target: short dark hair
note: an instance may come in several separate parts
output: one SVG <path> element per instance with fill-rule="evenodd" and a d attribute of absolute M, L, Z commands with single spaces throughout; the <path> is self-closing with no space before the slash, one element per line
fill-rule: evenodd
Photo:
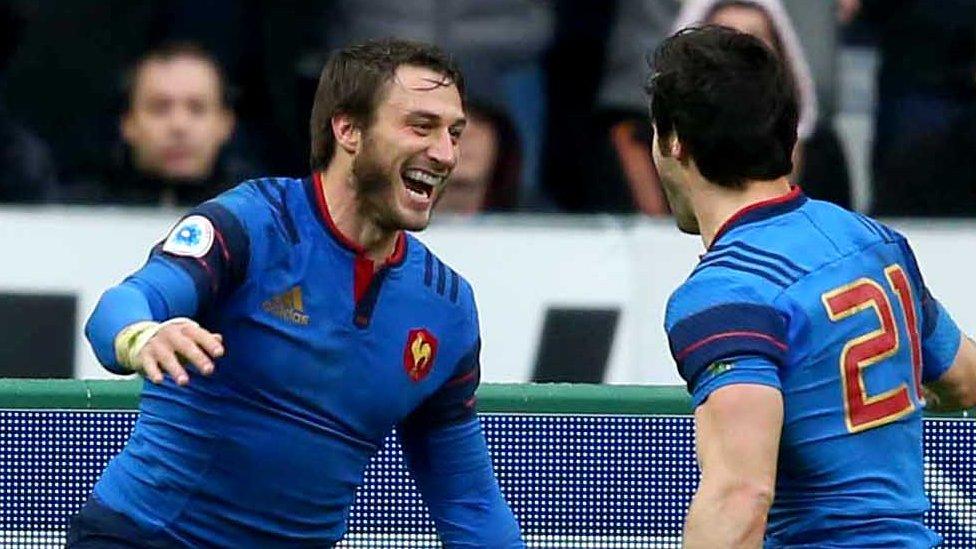
<path fill-rule="evenodd" d="M 169 61 L 176 58 L 185 57 L 196 59 L 211 65 L 217 75 L 221 101 L 225 106 L 229 106 L 231 102 L 231 94 L 223 67 L 214 55 L 200 44 L 190 41 L 168 41 L 151 48 L 132 63 L 123 75 L 122 86 L 123 97 L 122 110 L 127 112 L 132 106 L 132 101 L 134 97 L 136 81 L 140 72 L 146 64 L 156 61 Z"/>
<path fill-rule="evenodd" d="M 657 49 L 651 62 L 652 73 L 645 89 L 649 97 L 651 117 L 661 142 L 675 133 L 686 148 L 704 177 L 721 186 L 737 188 L 747 180 L 769 180 L 792 173 L 792 152 L 797 139 L 798 107 L 795 89 L 779 57 L 755 37 L 725 27 L 707 26 L 684 29 L 665 40 Z"/>
<path fill-rule="evenodd" d="M 363 129 L 370 125 L 377 106 L 385 95 L 387 84 L 392 81 L 398 68 L 405 65 L 428 68 L 444 76 L 443 85 L 455 85 L 464 101 L 464 82 L 460 70 L 453 60 L 438 47 L 424 43 L 399 39 L 385 38 L 347 47 L 333 53 L 323 69 L 315 95 L 310 122 L 311 143 L 310 162 L 312 170 L 325 169 L 334 155 L 335 143 L 331 125 L 332 118 L 339 113 L 350 114 Z"/>

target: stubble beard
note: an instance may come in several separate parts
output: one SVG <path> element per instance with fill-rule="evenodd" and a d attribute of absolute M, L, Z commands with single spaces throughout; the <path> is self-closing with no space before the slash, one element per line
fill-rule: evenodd
<path fill-rule="evenodd" d="M 371 221 L 381 230 L 392 232 L 399 230 L 423 230 L 426 226 L 415 227 L 400 215 L 396 208 L 396 186 L 401 184 L 390 170 L 376 154 L 377 147 L 373 141 L 367 137 L 362 150 L 354 159 L 352 165 L 352 184 L 356 190 L 357 200 L 357 208 L 360 214 Z"/>

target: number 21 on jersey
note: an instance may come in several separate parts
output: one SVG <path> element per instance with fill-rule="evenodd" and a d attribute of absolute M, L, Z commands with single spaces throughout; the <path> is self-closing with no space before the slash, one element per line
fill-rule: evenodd
<path fill-rule="evenodd" d="M 901 362 L 887 360 L 896 355 L 900 347 L 900 331 L 893 314 L 891 301 L 883 287 L 874 280 L 865 277 L 824 293 L 821 297 L 830 319 L 836 323 L 856 314 L 873 310 L 880 325 L 878 329 L 853 338 L 845 344 L 840 356 L 840 375 L 843 394 L 845 420 L 848 431 L 854 433 L 881 426 L 896 420 L 915 410 L 915 404 L 905 383 L 874 395 L 868 394 L 863 375 L 865 369 L 876 365 L 880 367 L 897 367 Z M 911 349 L 912 373 L 918 402 L 922 402 L 921 377 L 921 345 L 911 286 L 901 266 L 894 263 L 885 269 L 886 281 L 896 296 L 902 310 Z"/>

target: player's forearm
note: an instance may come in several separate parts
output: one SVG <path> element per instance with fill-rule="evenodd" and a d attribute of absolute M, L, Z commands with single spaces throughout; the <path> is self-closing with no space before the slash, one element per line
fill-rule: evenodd
<path fill-rule="evenodd" d="M 422 494 L 430 510 L 442 542 L 449 548 L 497 548 L 504 549 L 524 547 L 518 525 L 498 486 L 479 421 L 475 418 L 464 423 L 446 426 L 427 432 L 405 431 L 403 440 L 410 466 Z"/>
<path fill-rule="evenodd" d="M 123 329 L 135 323 L 148 320 L 161 321 L 176 317 L 192 317 L 198 309 L 198 298 L 193 280 L 182 270 L 155 257 L 122 283 L 106 291 L 86 323 L 85 333 L 100 363 L 112 372 L 122 374 L 130 373 L 117 360 L 115 345 L 116 338 Z"/>
<path fill-rule="evenodd" d="M 429 506 L 436 523 L 438 533 L 442 543 L 448 549 L 461 548 L 524 549 L 518 525 L 510 509 L 499 492 L 494 494 L 483 493 L 433 504 Z"/>
<path fill-rule="evenodd" d="M 745 485 L 718 487 L 702 485 L 693 500 L 686 521 L 684 535 L 684 548 L 691 549 L 758 548 L 762 547 L 768 512 L 772 502 L 772 489 L 762 486 L 751 486 Z"/>
<path fill-rule="evenodd" d="M 99 362 L 110 371 L 121 374 L 130 373 L 117 361 L 115 345 L 116 336 L 126 327 L 141 321 L 152 320 L 153 316 L 149 301 L 140 289 L 132 283 L 124 283 L 108 290 L 103 294 L 85 326 L 85 333 Z"/>

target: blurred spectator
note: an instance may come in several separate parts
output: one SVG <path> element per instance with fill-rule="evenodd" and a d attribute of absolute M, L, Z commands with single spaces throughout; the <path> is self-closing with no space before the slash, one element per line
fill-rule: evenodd
<path fill-rule="evenodd" d="M 261 166 L 272 160 L 272 169 L 261 172 L 298 175 L 307 172 L 308 112 L 322 62 L 315 62 L 315 77 L 307 82 L 298 75 L 304 52 L 316 52 L 322 47 L 321 13 L 329 8 L 330 0 L 282 0 L 272 3 L 249 0 L 100 0 L 96 2 L 38 2 L 34 0 L 0 0 L 0 4 L 12 4 L 28 15 L 19 50 L 11 62 L 6 97 L 9 110 L 51 145 L 63 183 L 74 184 L 62 196 L 69 201 L 96 201 L 100 195 L 87 196 L 86 186 L 97 182 L 120 156 L 108 153 L 119 142 L 118 121 L 120 108 L 125 108 L 119 78 L 141 54 L 160 44 L 183 40 L 200 44 L 218 60 L 226 75 L 238 124 L 225 153 Z M 70 82 L 70 101 L 65 101 L 65 82 Z"/>
<path fill-rule="evenodd" d="M 645 57 L 669 34 L 680 6 L 676 0 L 618 0 L 607 40 L 606 60 L 597 97 L 598 113 L 592 134 L 596 138 L 588 147 L 591 152 L 586 155 L 590 160 L 581 192 L 586 210 L 606 212 L 632 212 L 638 210 L 650 215 L 667 215 L 668 211 L 650 155 L 651 131 L 645 98 L 642 91 L 648 68 Z M 588 184 L 598 180 L 599 185 Z"/>
<path fill-rule="evenodd" d="M 23 17 L 12 5 L 0 4 L 0 202 L 15 203 L 36 203 L 52 199 L 56 188 L 56 171 L 47 146 L 41 139 L 14 120 L 6 105 L 4 97 L 7 69 L 10 60 L 17 48 L 24 23 Z"/>
<path fill-rule="evenodd" d="M 467 123 L 460 141 L 460 161 L 452 174 L 450 183 L 436 206 L 437 211 L 468 215 L 484 212 L 510 211 L 516 207 L 521 167 L 518 135 L 510 120 L 501 112 L 487 106 L 469 103 L 466 108 Z"/>
<path fill-rule="evenodd" d="M 143 56 L 128 72 L 125 82 L 127 100 L 119 124 L 123 145 L 116 152 L 113 165 L 105 176 L 102 195 L 82 197 L 103 203 L 177 205 L 191 205 L 207 199 L 245 179 L 255 171 L 242 161 L 221 153 L 231 136 L 235 122 L 227 97 L 227 86 L 221 68 L 213 57 L 197 45 L 187 42 L 175 42 L 160 46 Z"/>
<path fill-rule="evenodd" d="M 644 58 L 664 37 L 681 28 L 703 24 L 719 24 L 755 35 L 777 52 L 791 71 L 800 101 L 799 141 L 795 153 L 794 180 L 799 182 L 808 194 L 847 206 L 850 202 L 847 168 L 836 134 L 828 121 L 819 122 L 816 91 L 810 69 L 794 27 L 780 0 L 687 0 L 680 5 L 674 1 L 620 0 L 610 45 L 609 58 L 600 93 L 601 118 L 600 133 L 607 136 L 605 146 L 596 148 L 601 154 L 594 179 L 602 181 L 600 196 L 594 196 L 591 202 L 604 211 L 629 211 L 635 208 L 649 215 L 667 215 L 668 211 L 650 155 L 650 131 L 640 89 L 647 72 Z"/>
<path fill-rule="evenodd" d="M 156 7 L 153 17 L 153 44 L 162 41 L 190 41 L 201 45 L 218 60 L 233 91 L 233 106 L 238 120 L 229 149 L 233 154 L 257 160 L 268 168 L 263 172 L 299 176 L 308 172 L 309 131 L 308 126 L 309 111 L 324 61 L 323 48 L 327 41 L 322 22 L 336 13 L 333 0 L 278 0 L 271 2 L 252 0 L 154 0 Z"/>
<path fill-rule="evenodd" d="M 972 135 L 973 112 L 976 107 L 976 3 L 972 0 L 861 0 L 861 19 L 876 30 L 879 43 L 880 65 L 877 77 L 877 102 L 872 160 L 875 215 L 976 215 L 976 190 L 972 185 L 973 160 Z"/>
<path fill-rule="evenodd" d="M 552 40 L 554 21 L 552 1 L 546 0 L 456 0 L 449 2 L 438 0 L 337 0 L 335 12 L 328 14 L 327 34 L 332 48 L 371 38 L 391 36 L 435 43 L 451 53 L 464 70 L 469 98 L 491 104 L 504 111 L 517 129 L 522 149 L 522 187 L 518 193 L 520 204 L 530 208 L 546 208 L 550 201 L 539 187 L 539 169 L 545 122 L 545 90 L 542 59 Z"/>

